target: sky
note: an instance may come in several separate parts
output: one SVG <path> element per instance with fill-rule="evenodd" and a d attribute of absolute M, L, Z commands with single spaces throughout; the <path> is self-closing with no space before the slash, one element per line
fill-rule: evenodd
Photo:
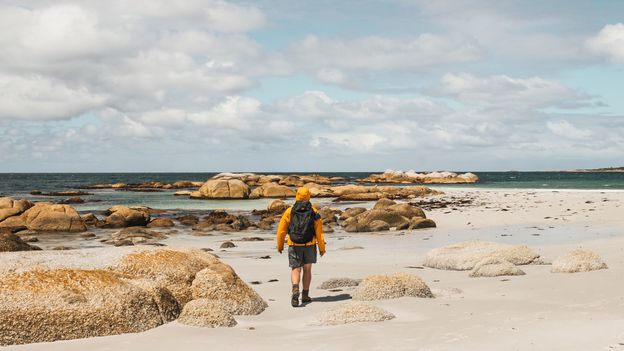
<path fill-rule="evenodd" d="M 0 172 L 57 172 L 380 171 L 391 169 L 487 171 L 575 169 L 624 165 L 624 1 L 442 0 L 248 1 L 201 0 L 18 1 L 0 0 Z"/>

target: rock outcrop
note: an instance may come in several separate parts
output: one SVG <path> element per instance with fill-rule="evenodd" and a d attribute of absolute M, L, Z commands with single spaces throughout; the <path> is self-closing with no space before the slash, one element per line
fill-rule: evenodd
<path fill-rule="evenodd" d="M 19 215 L 34 205 L 29 201 L 24 199 L 16 200 L 10 197 L 0 197 L 0 222 L 1 222 L 10 217 L 14 216 Z"/>
<path fill-rule="evenodd" d="M 450 245 L 445 247 L 434 249 L 428 252 L 425 256 L 423 265 L 432 268 L 448 270 L 471 270 L 480 262 L 486 259 L 497 259 L 506 261 L 516 265 L 524 265 L 536 262 L 540 257 L 539 253 L 524 245 L 512 245 L 481 241 L 469 241 Z"/>
<path fill-rule="evenodd" d="M 150 221 L 147 225 L 147 227 L 152 228 L 164 228 L 173 227 L 174 225 L 173 221 L 171 219 L 167 218 L 155 218 Z"/>
<path fill-rule="evenodd" d="M 62 269 L 36 270 L 17 273 L 7 273 L 0 276 L 0 345 L 20 344 L 70 339 L 144 331 L 155 327 L 164 323 L 152 294 L 111 271 L 104 270 Z"/>
<path fill-rule="evenodd" d="M 76 232 L 82 232 L 87 230 L 85 223 L 75 209 L 69 205 L 55 204 L 44 202 L 39 202 L 34 204 L 22 213 L 18 215 L 10 216 L 0 223 L 0 227 L 6 227 L 10 228 L 24 226 L 30 230 L 41 231 Z"/>
<path fill-rule="evenodd" d="M 417 276 L 405 273 L 396 273 L 389 275 L 373 275 L 365 278 L 357 287 L 352 295 L 354 300 L 374 300 L 400 298 L 400 297 L 409 296 L 427 298 L 432 298 L 433 296 L 428 285 Z"/>
<path fill-rule="evenodd" d="M 106 218 L 98 223 L 97 226 L 103 228 L 119 228 L 137 226 L 146 226 L 150 221 L 151 217 L 148 209 L 144 208 L 131 208 L 119 205 L 109 208 L 106 212 Z"/>
<path fill-rule="evenodd" d="M 244 216 L 240 215 L 236 216 L 221 210 L 215 210 L 210 213 L 192 227 L 193 231 L 220 231 L 227 232 L 240 231 L 249 228 L 252 224 L 250 220 Z"/>
<path fill-rule="evenodd" d="M 209 180 L 200 187 L 198 191 L 191 193 L 191 198 L 206 199 L 248 199 L 250 192 L 249 186 L 240 180 L 236 179 L 224 180 L 212 179 Z"/>
<path fill-rule="evenodd" d="M 181 323 L 205 326 L 230 326 L 235 324 L 231 314 L 256 314 L 262 312 L 267 306 L 265 301 L 236 275 L 231 267 L 222 263 L 214 256 L 201 250 L 138 247 L 134 248 L 98 249 L 87 249 L 67 251 L 10 252 L 0 253 L 0 345 L 8 345 L 91 337 L 144 331 L 175 319 L 182 313 Z"/>
<path fill-rule="evenodd" d="M 210 299 L 197 299 L 191 301 L 185 305 L 177 321 L 182 324 L 192 326 L 212 328 L 219 327 L 234 327 L 237 323 L 231 313 L 226 310 L 224 304 Z"/>
<path fill-rule="evenodd" d="M 97 184 L 84 187 L 90 189 L 112 189 L 132 191 L 137 191 L 153 189 L 178 189 L 197 188 L 202 186 L 205 183 L 200 181 L 194 181 L 183 180 L 172 183 L 165 183 L 156 181 L 137 183 L 132 183 L 128 184 L 124 183 L 104 184 Z"/>
<path fill-rule="evenodd" d="M 307 183 L 314 182 L 314 183 L 328 185 L 337 182 L 344 181 L 344 178 L 338 177 L 327 177 L 319 175 L 266 175 L 250 173 L 221 173 L 210 179 L 229 180 L 234 179 L 243 181 L 250 186 L 260 186 L 260 185 L 272 182 L 287 186 L 298 187 L 302 186 Z"/>
<path fill-rule="evenodd" d="M 280 214 L 280 215 L 290 206 L 283 201 L 279 199 L 273 201 L 267 206 L 267 210 L 269 213 Z"/>
<path fill-rule="evenodd" d="M 167 239 L 167 236 L 161 233 L 141 227 L 129 227 L 120 230 L 112 234 L 110 238 L 105 240 L 104 242 L 111 245 L 118 246 L 125 246 L 143 244 L 152 244 L 163 239 Z"/>
<path fill-rule="evenodd" d="M 95 226 L 96 225 L 99 223 L 99 219 L 92 213 L 88 213 L 80 216 L 82 218 L 84 223 L 87 225 Z"/>
<path fill-rule="evenodd" d="M 263 198 L 288 198 L 295 197 L 296 193 L 294 189 L 284 185 L 276 184 L 278 183 L 269 182 L 262 185 L 254 189 L 248 197 L 252 199 Z"/>
<path fill-rule="evenodd" d="M 360 279 L 355 279 L 343 277 L 344 278 L 333 278 L 325 281 L 317 288 L 327 290 L 346 287 L 354 287 L 359 285 L 362 280 Z"/>
<path fill-rule="evenodd" d="M 28 251 L 37 250 L 41 250 L 37 246 L 32 246 L 25 242 L 18 236 L 14 234 L 8 229 L 0 229 L 0 252 Z"/>
<path fill-rule="evenodd" d="M 409 184 L 413 183 L 420 184 L 450 184 L 473 183 L 477 182 L 480 179 L 475 174 L 471 173 L 458 174 L 453 172 L 440 172 L 420 173 L 410 170 L 405 172 L 401 171 L 387 170 L 381 174 L 373 174 L 363 179 L 358 180 L 359 182 L 370 183 L 396 183 Z"/>
<path fill-rule="evenodd" d="M 142 250 L 130 253 L 121 258 L 117 263 L 109 268 L 115 272 L 129 276 L 135 279 L 145 279 L 154 281 L 159 286 L 165 288 L 171 292 L 176 299 L 182 305 L 193 299 L 191 285 L 197 273 L 203 269 L 220 262 L 216 257 L 200 250 L 182 249 L 158 249 L 154 250 Z"/>
<path fill-rule="evenodd" d="M 497 258 L 486 258 L 475 265 L 469 276 L 472 277 L 487 277 L 508 276 L 512 276 L 523 275 L 526 273 L 512 263 L 503 259 Z"/>
<path fill-rule="evenodd" d="M 191 226 L 196 224 L 199 222 L 199 218 L 197 216 L 191 215 L 183 215 L 175 218 L 180 224 L 187 226 Z"/>
<path fill-rule="evenodd" d="M 262 312 L 268 305 L 260 296 L 243 281 L 239 278 L 230 265 L 219 262 L 210 265 L 196 274 L 191 287 L 193 299 L 205 299 L 219 301 L 223 304 L 225 309 L 229 312 L 236 315 L 256 315 Z"/>
<path fill-rule="evenodd" d="M 392 313 L 370 304 L 362 302 L 351 301 L 329 309 L 323 312 L 318 318 L 321 325 L 328 325 L 326 326 L 363 322 L 379 322 L 394 319 L 395 317 Z"/>
<path fill-rule="evenodd" d="M 599 255 L 591 251 L 577 249 L 579 250 L 574 250 L 558 258 L 552 263 L 551 272 L 556 273 L 568 273 L 587 272 L 597 270 L 606 269 L 608 268 Z"/>
<path fill-rule="evenodd" d="M 347 232 L 359 232 L 386 231 L 393 227 L 398 230 L 409 229 L 417 229 L 429 226 L 435 227 L 435 223 L 431 220 L 427 220 L 423 223 L 426 218 L 424 211 L 418 207 L 412 205 L 408 203 L 397 203 L 385 198 L 381 198 L 375 205 L 373 209 L 363 211 L 357 208 L 346 210 L 340 217 L 345 218 L 341 224 Z"/>

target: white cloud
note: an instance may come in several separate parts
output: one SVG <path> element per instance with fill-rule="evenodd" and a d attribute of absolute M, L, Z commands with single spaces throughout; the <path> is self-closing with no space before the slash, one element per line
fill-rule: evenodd
<path fill-rule="evenodd" d="M 587 42 L 589 49 L 595 53 L 606 57 L 615 63 L 624 64 L 624 23 L 618 23 L 611 25 L 607 25 L 595 36 L 589 39 Z"/>
<path fill-rule="evenodd" d="M 235 95 L 254 86 L 259 75 L 285 70 L 278 55 L 272 55 L 243 33 L 268 24 L 264 14 L 254 6 L 235 4 L 219 0 L 202 1 L 194 0 L 174 2 L 158 0 L 154 1 L 115 1 L 107 2 L 91 1 L 57 4 L 29 0 L 19 6 L 0 5 L 0 98 L 4 102 L 0 108 L 0 119 L 67 119 L 97 109 L 111 108 L 132 118 L 138 115 L 147 114 L 156 109 L 163 111 L 184 110 L 186 115 L 193 112 L 210 110 L 226 96 Z M 250 64 L 265 61 L 266 65 Z M 158 119 L 155 115 L 147 118 Z"/>
<path fill-rule="evenodd" d="M 347 79 L 345 75 L 341 70 L 328 68 L 324 68 L 317 71 L 317 76 L 321 81 L 329 83 L 338 84 L 345 84 Z"/>
<path fill-rule="evenodd" d="M 237 96 L 227 97 L 225 101 L 216 106 L 211 110 L 192 113 L 188 116 L 190 122 L 198 124 L 208 125 L 212 127 L 226 127 L 244 130 L 250 128 L 249 122 L 258 114 L 260 106 L 260 102 L 256 99 Z"/>
<path fill-rule="evenodd" d="M 389 96 L 373 96 L 369 98 L 353 101 L 336 101 L 323 92 L 319 91 L 307 91 L 301 95 L 275 102 L 275 109 L 284 113 L 303 118 L 321 118 L 329 122 L 339 121 L 344 118 L 362 121 L 373 120 L 405 119 L 410 120 L 428 120 L 450 114 L 451 110 L 447 107 L 424 97 L 401 98 Z"/>
<path fill-rule="evenodd" d="M 61 119 L 80 114 L 103 105 L 108 100 L 105 96 L 94 93 L 84 86 L 68 86 L 64 82 L 36 75 L 26 76 L 9 75 L 0 73 L 0 119 L 32 119 L 36 120 Z"/>
<path fill-rule="evenodd" d="M 426 33 L 410 39 L 400 39 L 372 36 L 350 40 L 326 39 L 311 35 L 300 42 L 293 44 L 290 49 L 290 54 L 302 67 L 315 68 L 326 73 L 334 72 L 330 76 L 335 76 L 338 69 L 363 70 L 389 70 L 418 68 L 445 63 L 474 61 L 483 54 L 477 42 L 467 37 L 459 35 L 442 35 Z"/>
<path fill-rule="evenodd" d="M 527 110 L 550 107 L 569 108 L 581 107 L 590 105 L 589 97 L 579 92 L 569 88 L 558 82 L 537 77 L 525 78 L 513 78 L 503 75 L 484 77 L 479 77 L 466 73 L 448 74 L 444 75 L 438 87 L 434 88 L 433 92 L 444 96 L 448 96 L 466 104 L 482 107 L 501 107 L 515 110 L 516 109 Z"/>
<path fill-rule="evenodd" d="M 594 138 L 595 134 L 591 130 L 585 129 L 581 129 L 576 127 L 569 122 L 564 120 L 557 121 L 548 121 L 546 125 L 551 132 L 557 136 L 563 138 L 575 140 L 585 140 Z"/>
<path fill-rule="evenodd" d="M 581 44 L 586 34 L 577 31 L 587 22 L 580 16 L 569 16 L 568 10 L 575 11 L 575 4 L 570 4 L 551 6 L 540 4 L 527 5 L 522 1 L 500 1 L 478 0 L 460 2 L 451 0 L 396 0 L 404 4 L 415 5 L 408 10 L 417 11 L 434 24 L 450 32 L 461 33 L 468 37 L 476 38 L 491 62 L 513 62 L 524 64 L 530 63 L 533 68 L 537 69 L 554 65 L 558 67 L 564 65 L 590 61 L 591 57 Z M 556 32 L 550 29 L 571 26 L 571 30 Z M 584 23 L 570 22 L 570 18 L 578 17 Z"/>
<path fill-rule="evenodd" d="M 320 136 L 314 137 L 310 143 L 310 145 L 316 148 L 342 148 L 348 150 L 348 152 L 356 152 L 361 153 L 373 151 L 379 151 L 379 146 L 387 140 L 383 137 L 374 133 L 356 133 L 351 132 L 347 133 L 333 133 L 321 134 Z"/>
<path fill-rule="evenodd" d="M 271 2 L 242 2 L 215 0 L 62 1 L 24 0 L 17 6 L 0 5 L 0 155 L 3 167 L 39 156 L 37 170 L 62 170 L 79 158 L 86 164 L 106 164 L 140 170 L 169 168 L 203 170 L 237 165 L 250 170 L 255 164 L 274 170 L 300 166 L 283 156 L 295 149 L 318 171 L 317 166 L 339 168 L 416 167 L 423 162 L 489 162 L 473 158 L 475 153 L 497 155 L 510 160 L 525 157 L 530 160 L 560 155 L 589 155 L 592 159 L 620 154 L 624 144 L 624 125 L 602 115 L 580 117 L 562 112 L 594 105 L 592 97 L 549 78 L 585 59 L 589 51 L 623 63 L 620 43 L 623 24 L 608 25 L 584 45 L 589 31 L 576 30 L 577 23 L 542 12 L 542 6 L 531 9 L 520 2 L 458 1 L 416 1 L 419 7 L 400 8 L 374 3 L 392 15 L 387 18 L 364 8 L 323 18 L 330 11 L 314 2 L 306 5 L 280 2 L 315 24 L 309 26 Z M 332 25 L 351 25 L 340 20 L 355 18 L 375 21 L 371 27 L 355 26 L 338 34 Z M 301 39 L 293 28 L 310 30 L 313 34 Z M 274 24 L 256 6 L 264 4 Z M 156 153 L 163 163 L 148 161 Z M 268 26 L 260 33 L 247 32 Z M 282 75 L 287 79 L 264 79 Z"/>

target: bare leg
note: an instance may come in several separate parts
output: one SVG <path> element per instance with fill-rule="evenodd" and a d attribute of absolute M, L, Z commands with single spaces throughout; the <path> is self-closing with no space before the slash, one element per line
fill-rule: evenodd
<path fill-rule="evenodd" d="M 303 269 L 303 290 L 308 291 L 310 287 L 311 283 L 312 275 L 312 264 L 304 264 Z"/>
<path fill-rule="evenodd" d="M 296 267 L 298 268 L 292 268 L 291 275 L 291 281 L 293 286 L 296 285 L 298 286 L 300 281 L 301 271 L 302 270 L 301 267 Z M 304 287 L 305 285 L 305 278 L 304 280 Z"/>
<path fill-rule="evenodd" d="M 294 308 L 295 307 L 299 306 L 299 295 L 300 293 L 299 288 L 299 284 L 301 272 L 302 271 L 301 267 L 297 267 L 299 268 L 292 268 L 291 274 L 292 290 L 291 304 Z"/>

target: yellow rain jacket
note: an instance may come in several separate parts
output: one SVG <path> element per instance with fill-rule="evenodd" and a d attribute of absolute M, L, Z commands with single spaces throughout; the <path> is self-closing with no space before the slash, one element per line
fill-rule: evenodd
<path fill-rule="evenodd" d="M 309 242 L 305 244 L 298 244 L 291 241 L 290 236 L 288 239 L 288 246 L 309 246 L 318 244 L 319 253 L 325 254 L 325 244 L 322 227 L 322 219 L 317 219 L 314 224 L 315 230 L 315 237 Z M 284 239 L 286 238 L 289 224 L 290 224 L 291 212 L 292 207 L 288 207 L 283 214 L 278 226 L 277 233 L 277 251 L 282 252 L 284 245 Z M 296 197 L 296 201 L 309 201 L 311 196 L 309 189 L 302 187 L 297 190 Z M 317 209 L 313 207 L 314 212 L 318 213 Z"/>

